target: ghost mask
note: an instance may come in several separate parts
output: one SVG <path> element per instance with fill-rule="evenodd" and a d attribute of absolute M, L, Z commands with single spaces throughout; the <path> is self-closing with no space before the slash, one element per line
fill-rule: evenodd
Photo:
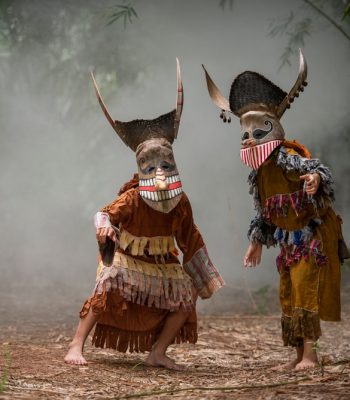
<path fill-rule="evenodd" d="M 306 80 L 307 76 L 307 65 L 304 57 L 300 49 L 299 54 L 299 73 L 295 83 L 288 93 L 284 91 L 259 73 L 250 71 L 246 71 L 238 75 L 234 80 L 231 86 L 229 101 L 224 97 L 203 66 L 205 73 L 209 94 L 214 103 L 222 110 L 220 116 L 224 122 L 231 122 L 230 112 L 240 118 L 241 128 L 241 145 L 240 156 L 242 161 L 248 166 L 257 170 L 269 156 L 277 146 L 284 142 L 285 134 L 282 126 L 279 121 L 286 109 L 290 108 L 291 104 L 294 100 L 304 89 L 307 84 Z"/>
<path fill-rule="evenodd" d="M 168 213 L 177 205 L 181 198 L 182 190 L 182 186 L 175 161 L 171 144 L 165 139 L 150 139 L 140 144 L 136 150 L 136 158 L 138 166 L 139 182 L 139 193 L 143 200 L 152 208 L 157 211 Z"/>

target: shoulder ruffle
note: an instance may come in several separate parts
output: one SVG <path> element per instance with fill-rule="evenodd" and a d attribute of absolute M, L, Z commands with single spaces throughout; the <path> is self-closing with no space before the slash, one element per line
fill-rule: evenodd
<path fill-rule="evenodd" d="M 317 204 L 320 205 L 324 204 L 324 200 L 334 201 L 334 191 L 333 186 L 334 182 L 333 177 L 328 167 L 321 163 L 320 159 L 302 157 L 298 154 L 290 154 L 284 146 L 281 146 L 277 156 L 276 162 L 283 170 L 288 171 L 298 171 L 301 175 L 309 173 L 317 173 L 320 175 L 321 181 L 319 189 L 314 198 Z"/>

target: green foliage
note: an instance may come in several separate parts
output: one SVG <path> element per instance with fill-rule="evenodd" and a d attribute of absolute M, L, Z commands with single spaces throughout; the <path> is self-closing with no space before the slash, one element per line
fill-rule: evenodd
<path fill-rule="evenodd" d="M 274 37 L 283 35 L 287 37 L 287 43 L 283 53 L 280 58 L 281 62 L 279 68 L 280 69 L 286 65 L 290 65 L 291 56 L 297 52 L 298 48 L 305 46 L 306 37 L 310 35 L 312 29 L 316 27 L 321 21 L 325 21 L 336 29 L 347 39 L 350 40 L 350 35 L 338 20 L 344 21 L 350 12 L 350 5 L 349 1 L 344 10 L 344 4 L 342 0 L 303 0 L 304 6 L 290 13 L 289 17 L 271 19 L 269 36 Z M 350 17 L 345 22 L 350 22 Z M 298 19 L 297 15 L 301 15 Z"/>
<path fill-rule="evenodd" d="M 108 26 L 112 24 L 118 20 L 121 19 L 123 20 L 124 29 L 126 28 L 127 24 L 127 22 L 131 23 L 133 22 L 133 18 L 138 18 L 138 16 L 134 8 L 129 4 L 127 5 L 117 5 L 113 6 L 113 8 L 111 12 L 107 17 L 107 21 L 106 26 Z"/>
<path fill-rule="evenodd" d="M 343 20 L 347 17 L 349 16 L 350 12 L 350 1 L 345 8 L 342 20 Z"/>
<path fill-rule="evenodd" d="M 291 56 L 297 52 L 300 47 L 304 47 L 305 43 L 305 38 L 310 35 L 311 27 L 312 22 L 310 18 L 304 18 L 295 22 L 295 16 L 292 11 L 289 16 L 285 18 L 275 19 L 271 20 L 270 27 L 269 36 L 274 37 L 282 35 L 286 35 L 288 37 L 288 41 L 283 53 L 280 58 L 281 62 L 279 68 L 280 69 L 287 65 L 291 65 Z"/>
<path fill-rule="evenodd" d="M 114 30 L 105 28 L 106 15 L 111 15 L 111 9 L 93 0 L 85 0 L 87 7 L 81 7 L 81 3 L 64 0 L 57 2 L 28 2 L 24 0 L 1 0 L 0 5 L 0 58 L 2 65 L 0 72 L 0 88 L 3 93 L 11 93 L 17 90 L 27 93 L 35 93 L 36 103 L 39 107 L 42 101 L 44 106 L 60 116 L 62 121 L 72 123 L 78 119 L 91 107 L 97 105 L 93 90 L 89 90 L 89 96 L 83 96 L 90 84 L 89 71 L 95 70 L 106 96 L 120 85 L 121 80 L 125 85 L 135 79 L 139 67 L 136 63 L 131 65 L 121 61 L 120 49 L 121 41 L 112 40 L 115 36 Z M 125 24 L 137 14 L 130 5 L 119 5 L 112 8 L 113 12 L 121 11 L 118 24 L 126 17 Z M 108 86 L 106 92 L 102 85 Z M 48 98 L 48 93 L 54 94 Z"/>
<path fill-rule="evenodd" d="M 316 340 L 313 344 L 312 346 L 312 350 L 317 353 L 319 352 L 321 347 L 319 341 L 320 340 Z"/>
<path fill-rule="evenodd" d="M 11 360 L 11 354 L 9 349 L 5 348 L 3 356 L 3 365 L 0 364 L 0 394 L 4 391 L 8 382 L 9 375 L 9 371 Z"/>
<path fill-rule="evenodd" d="M 232 12 L 234 1 L 235 0 L 220 0 L 219 6 L 224 10 L 226 8 L 227 4 L 229 8 Z"/>

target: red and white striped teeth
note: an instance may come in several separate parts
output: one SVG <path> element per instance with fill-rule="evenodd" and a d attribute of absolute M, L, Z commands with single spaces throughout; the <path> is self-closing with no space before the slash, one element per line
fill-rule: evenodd
<path fill-rule="evenodd" d="M 155 185 L 156 178 L 144 179 L 139 179 L 139 190 L 140 196 L 146 199 L 153 201 L 160 201 L 169 200 L 174 198 L 178 196 L 182 193 L 182 186 L 179 174 L 166 177 L 166 181 L 168 185 L 168 188 L 163 190 L 156 190 Z"/>
<path fill-rule="evenodd" d="M 240 156 L 243 163 L 248 166 L 256 170 L 258 169 L 269 156 L 275 148 L 279 146 L 283 142 L 280 140 L 273 140 L 253 147 L 245 148 L 240 150 Z"/>
<path fill-rule="evenodd" d="M 149 179 L 140 179 L 139 181 L 139 185 L 140 187 L 145 186 L 154 186 L 155 184 L 155 178 L 151 178 Z"/>
<path fill-rule="evenodd" d="M 153 191 L 142 190 L 142 188 L 139 189 L 140 196 L 146 199 L 153 201 L 161 201 L 173 199 L 182 193 L 182 187 L 177 187 L 179 188 L 169 190 Z"/>
<path fill-rule="evenodd" d="M 155 186 L 155 178 L 150 178 L 152 179 L 140 179 L 139 182 L 139 186 L 142 187 Z M 166 182 L 169 184 L 177 182 L 180 182 L 180 176 L 178 175 L 172 175 L 174 176 L 166 177 Z"/>

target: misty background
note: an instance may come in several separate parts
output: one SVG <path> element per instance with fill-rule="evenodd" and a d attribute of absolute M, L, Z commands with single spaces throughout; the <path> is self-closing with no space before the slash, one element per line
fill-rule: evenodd
<path fill-rule="evenodd" d="M 294 83 L 298 72 L 297 47 L 302 47 L 309 68 L 308 87 L 281 119 L 288 139 L 297 139 L 332 169 L 335 178 L 337 201 L 334 209 L 343 216 L 345 238 L 350 242 L 349 181 L 349 141 L 350 39 L 305 1 L 269 0 L 262 1 L 176 0 L 84 1 L 0 0 L 0 112 L 1 120 L 0 165 L 1 186 L 0 277 L 0 312 L 4 318 L 43 316 L 45 312 L 57 316 L 74 315 L 93 289 L 97 262 L 97 252 L 93 216 L 100 208 L 114 199 L 118 190 L 137 170 L 134 153 L 124 145 L 107 122 L 98 104 L 89 75 L 93 69 L 105 101 L 113 117 L 125 121 L 140 118 L 152 119 L 174 108 L 176 95 L 176 57 L 180 59 L 185 100 L 178 138 L 173 147 L 184 188 L 190 198 L 196 220 L 212 257 L 228 286 L 212 299 L 198 304 L 201 312 L 238 312 L 254 306 L 259 296 L 266 296 L 279 285 L 275 263 L 276 249 L 264 250 L 262 264 L 253 270 L 242 268 L 242 261 L 248 242 L 246 235 L 250 221 L 255 213 L 246 181 L 250 170 L 239 159 L 240 137 L 239 120 L 233 116 L 231 124 L 223 124 L 208 95 L 202 67 L 202 62 L 226 97 L 234 77 L 247 69 L 259 72 L 288 92 Z M 347 1 L 314 1 L 349 32 L 349 16 L 340 23 Z M 345 283 L 349 281 L 349 270 L 344 268 Z M 272 300 L 278 306 L 277 294 Z"/>

